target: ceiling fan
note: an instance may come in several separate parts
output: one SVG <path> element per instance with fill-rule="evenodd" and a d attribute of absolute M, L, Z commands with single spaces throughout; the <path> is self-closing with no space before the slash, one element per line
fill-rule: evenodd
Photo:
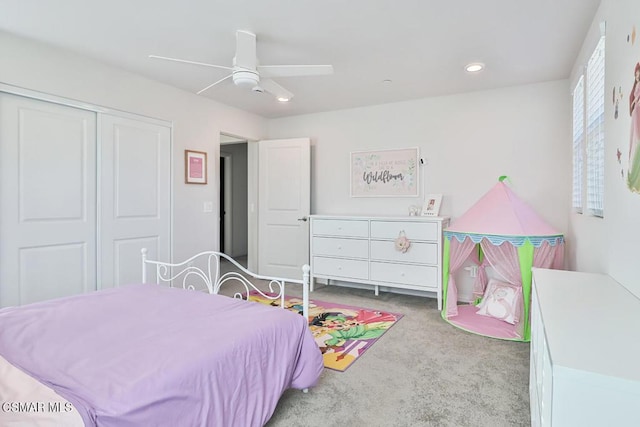
<path fill-rule="evenodd" d="M 256 53 L 256 34 L 239 29 L 236 33 L 236 51 L 233 60 L 233 67 L 205 63 L 175 58 L 153 55 L 149 55 L 150 58 L 172 61 L 227 70 L 232 73 L 200 90 L 196 94 L 200 94 L 230 78 L 236 86 L 251 88 L 254 92 L 267 92 L 273 95 L 279 100 L 285 102 L 293 97 L 292 93 L 271 79 L 273 77 L 308 76 L 333 74 L 333 65 L 259 65 Z"/>

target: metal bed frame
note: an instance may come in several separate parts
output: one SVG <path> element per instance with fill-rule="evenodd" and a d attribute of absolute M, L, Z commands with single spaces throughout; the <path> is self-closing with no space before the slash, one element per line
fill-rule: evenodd
<path fill-rule="evenodd" d="M 184 261 L 177 263 L 170 263 L 147 259 L 147 248 L 141 250 L 142 256 L 142 282 L 147 284 L 147 269 L 149 265 L 154 266 L 156 275 L 156 283 L 168 282 L 171 287 L 181 287 L 187 290 L 196 290 L 196 284 L 204 284 L 209 294 L 218 294 L 222 285 L 228 282 L 240 283 L 244 288 L 244 292 L 235 292 L 233 297 L 247 300 L 251 290 L 255 290 L 263 297 L 274 301 L 279 300 L 280 308 L 285 308 L 285 283 L 302 285 L 303 293 L 303 316 L 309 322 L 309 288 L 310 266 L 306 264 L 302 266 L 302 280 L 296 280 L 277 277 L 259 275 L 246 269 L 231 257 L 223 253 L 212 251 L 201 252 Z M 269 294 L 263 293 L 251 280 L 262 280 L 268 282 Z M 222 273 L 220 264 L 222 259 L 228 261 L 237 271 L 230 271 Z"/>

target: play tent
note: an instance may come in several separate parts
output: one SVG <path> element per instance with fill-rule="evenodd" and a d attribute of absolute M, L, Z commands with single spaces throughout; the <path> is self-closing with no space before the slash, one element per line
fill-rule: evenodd
<path fill-rule="evenodd" d="M 463 215 L 456 220 L 444 231 L 443 266 L 443 297 L 445 302 L 442 312 L 442 318 L 455 326 L 470 332 L 501 339 L 520 341 L 530 341 L 529 307 L 531 294 L 532 267 L 549 268 L 562 268 L 564 253 L 564 236 L 545 222 L 503 182 L 506 177 L 500 177 L 499 182 Z M 473 287 L 475 303 L 458 305 L 457 290 L 454 273 L 462 267 L 470 259 L 477 267 L 477 273 Z M 488 281 L 486 266 L 491 266 L 495 277 Z"/>

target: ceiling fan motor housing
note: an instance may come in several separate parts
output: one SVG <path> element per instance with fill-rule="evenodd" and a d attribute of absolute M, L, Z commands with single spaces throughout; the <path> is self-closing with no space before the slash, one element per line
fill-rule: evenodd
<path fill-rule="evenodd" d="M 232 76 L 234 84 L 238 86 L 255 87 L 259 82 L 259 77 L 258 72 L 244 69 L 239 70 L 234 70 Z"/>

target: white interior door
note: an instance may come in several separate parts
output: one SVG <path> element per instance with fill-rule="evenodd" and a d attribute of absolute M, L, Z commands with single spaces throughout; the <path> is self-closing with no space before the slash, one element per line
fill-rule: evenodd
<path fill-rule="evenodd" d="M 100 114 L 100 198 L 101 202 L 99 224 L 99 267 L 100 287 L 104 288 L 141 282 L 140 250 L 147 247 L 150 259 L 170 260 L 171 170 L 170 128 L 157 124 Z"/>
<path fill-rule="evenodd" d="M 306 138 L 280 140 L 266 140 L 258 142 L 258 174 L 259 178 L 258 191 L 258 268 L 260 274 L 277 276 L 284 278 L 300 279 L 302 274 L 301 267 L 309 262 L 309 242 L 308 217 L 310 213 L 310 140 Z"/>
<path fill-rule="evenodd" d="M 95 227 L 96 223 L 96 113 L 61 105 L 13 95 L 0 94 L 0 306 L 19 305 L 88 291 L 96 289 L 95 257 L 96 253 Z"/>

